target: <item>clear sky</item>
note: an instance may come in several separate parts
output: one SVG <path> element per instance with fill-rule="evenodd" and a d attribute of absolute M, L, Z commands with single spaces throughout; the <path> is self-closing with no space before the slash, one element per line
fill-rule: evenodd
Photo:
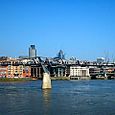
<path fill-rule="evenodd" d="M 15 56 L 24 55 L 28 55 L 28 48 L 31 44 L 35 44 L 38 51 L 38 55 L 46 56 L 51 57 L 55 57 L 58 51 L 62 49 L 66 55 L 67 58 L 73 56 L 79 59 L 83 59 L 94 60 L 98 57 L 103 57 L 107 56 L 111 57 L 115 57 L 115 0 L 0 0 L 0 55 Z"/>

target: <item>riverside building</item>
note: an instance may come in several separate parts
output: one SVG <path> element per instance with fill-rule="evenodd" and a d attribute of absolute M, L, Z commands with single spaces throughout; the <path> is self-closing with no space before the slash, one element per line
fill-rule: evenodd
<path fill-rule="evenodd" d="M 77 66 L 73 65 L 69 67 L 68 70 L 70 78 L 71 79 L 90 79 L 89 68 L 85 67 Z"/>
<path fill-rule="evenodd" d="M 6 66 L 0 66 L 0 77 L 13 78 L 20 78 L 31 77 L 31 67 L 29 66 L 20 65 L 16 66 L 12 65 L 8 65 Z"/>

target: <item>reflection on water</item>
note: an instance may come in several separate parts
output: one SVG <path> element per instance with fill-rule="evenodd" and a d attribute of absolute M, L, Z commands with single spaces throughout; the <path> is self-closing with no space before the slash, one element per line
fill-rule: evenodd
<path fill-rule="evenodd" d="M 51 104 L 51 89 L 45 89 L 43 90 L 42 91 L 43 99 L 43 103 L 44 107 L 43 105 L 44 109 L 44 115 L 48 115 L 49 113 L 50 108 Z"/>
<path fill-rule="evenodd" d="M 51 89 L 46 89 L 42 90 L 42 91 L 44 102 L 47 106 L 50 102 L 51 96 L 50 98 L 51 94 Z"/>

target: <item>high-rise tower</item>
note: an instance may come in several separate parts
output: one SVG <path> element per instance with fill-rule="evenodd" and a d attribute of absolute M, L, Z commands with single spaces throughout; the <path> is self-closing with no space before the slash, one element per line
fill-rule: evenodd
<path fill-rule="evenodd" d="M 62 50 L 60 50 L 58 54 L 58 58 L 61 59 L 65 59 L 65 56 Z"/>
<path fill-rule="evenodd" d="M 35 47 L 35 45 L 30 45 L 29 50 L 29 58 L 35 58 L 37 55 L 37 51 Z"/>

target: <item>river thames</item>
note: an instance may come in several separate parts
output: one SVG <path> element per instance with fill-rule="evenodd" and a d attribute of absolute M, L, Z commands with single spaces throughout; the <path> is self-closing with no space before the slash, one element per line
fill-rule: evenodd
<path fill-rule="evenodd" d="M 62 81 L 56 80 L 58 81 L 52 81 L 52 89 L 50 90 L 42 90 L 41 88 L 41 84 L 42 82 L 38 80 L 38 81 L 17 82 L 1 82 L 0 85 L 0 115 L 115 115 L 115 80 L 94 80 L 68 81 Z"/>

